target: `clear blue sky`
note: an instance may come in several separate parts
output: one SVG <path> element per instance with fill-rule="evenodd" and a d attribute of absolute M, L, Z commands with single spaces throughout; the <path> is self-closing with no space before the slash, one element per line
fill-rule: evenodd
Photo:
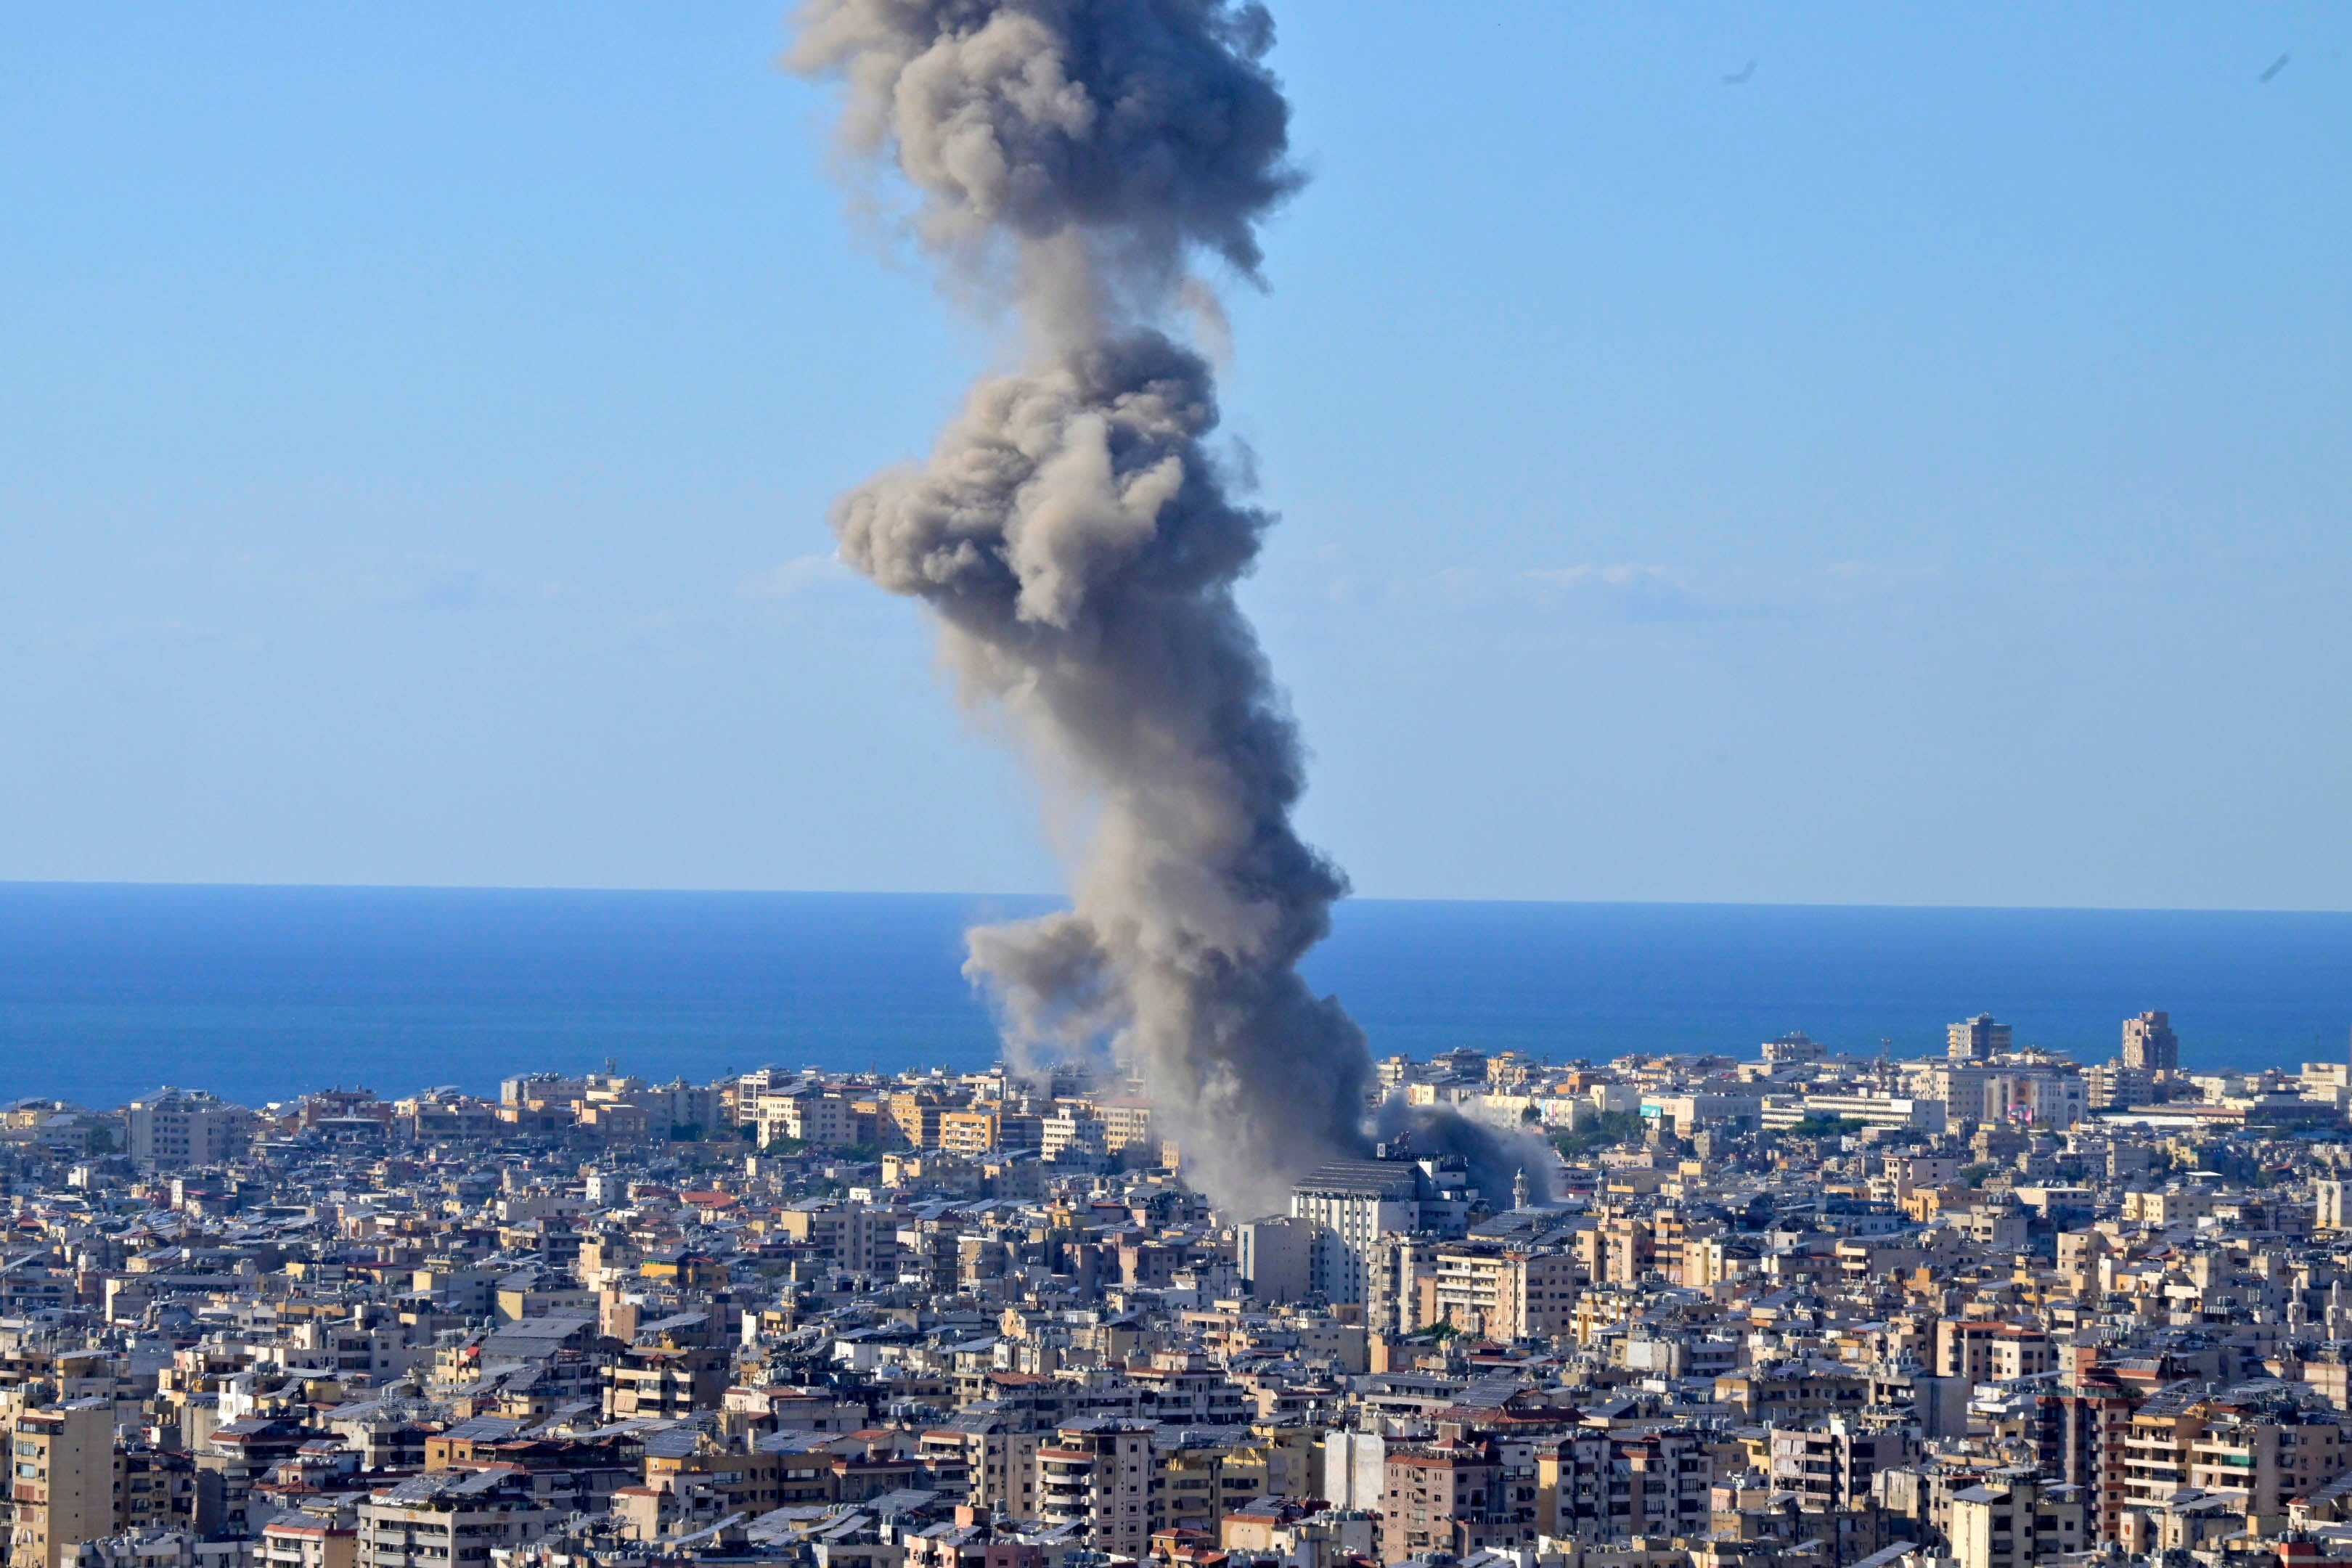
<path fill-rule="evenodd" d="M 1237 300 L 1228 416 L 1284 521 L 1247 595 L 1317 756 L 1305 825 L 1370 895 L 2352 908 L 2352 11 L 2261 6 L 1714 8 L 1319 0 L 1276 6 L 1307 190 L 1268 233 L 1270 294 Z M 17 6 L 0 24 L 0 878 L 1021 890 L 1056 885 L 1023 779 L 951 707 L 916 612 L 828 566 L 827 499 L 882 463 L 918 452 L 999 343 L 851 216 L 825 172 L 824 100 L 777 70 L 776 5 Z"/>

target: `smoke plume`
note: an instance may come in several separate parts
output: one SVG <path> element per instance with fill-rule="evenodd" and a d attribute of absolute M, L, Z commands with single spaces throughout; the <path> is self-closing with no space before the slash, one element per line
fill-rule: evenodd
<path fill-rule="evenodd" d="M 1532 1131 L 1507 1131 L 1481 1124 L 1448 1107 L 1412 1107 L 1393 1097 L 1382 1102 L 1375 1121 L 1383 1140 L 1405 1134 L 1413 1154 L 1461 1159 L 1474 1186 L 1489 1206 L 1499 1211 L 1509 1205 L 1518 1176 L 1525 1175 L 1531 1203 L 1543 1204 L 1553 1196 L 1550 1175 L 1555 1163 L 1551 1145 Z"/>
<path fill-rule="evenodd" d="M 814 0 L 801 12 L 792 66 L 845 82 L 845 141 L 902 178 L 916 198 L 910 226 L 971 292 L 1008 299 L 1026 331 L 1027 364 L 979 384 L 927 461 L 879 475 L 836 505 L 842 557 L 887 589 L 923 600 L 941 622 L 944 654 L 968 698 L 1000 712 L 1046 789 L 1078 805 L 1069 912 L 971 931 L 968 973 L 992 988 L 1016 1050 L 1110 1049 L 1139 1077 L 1203 1189 L 1227 1206 L 1270 1207 L 1303 1168 L 1360 1149 L 1370 1063 L 1363 1036 L 1334 999 L 1315 996 L 1295 966 L 1325 932 L 1344 878 L 1292 827 L 1304 777 L 1299 738 L 1233 590 L 1255 562 L 1270 515 L 1236 500 L 1206 445 L 1218 418 L 1209 363 L 1168 332 L 1180 321 L 1221 320 L 1195 265 L 1206 258 L 1255 280 L 1260 258 L 1255 226 L 1300 183 L 1286 158 L 1288 108 L 1263 60 L 1272 26 L 1263 7 L 1221 0 Z"/>

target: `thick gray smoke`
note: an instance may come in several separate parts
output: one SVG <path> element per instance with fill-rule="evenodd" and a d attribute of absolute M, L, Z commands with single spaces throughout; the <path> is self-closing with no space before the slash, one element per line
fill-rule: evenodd
<path fill-rule="evenodd" d="M 856 153 L 891 162 L 919 196 L 918 233 L 977 279 L 1009 261 L 1017 304 L 1033 324 L 1063 335 L 1093 336 L 1117 319 L 1150 320 L 1184 287 L 1188 258 L 1205 250 L 1253 279 L 1260 261 L 1255 224 L 1300 183 L 1286 161 L 1288 106 L 1261 60 L 1273 37 L 1265 7 L 1220 0 L 809 0 L 788 61 L 805 74 L 839 74 L 849 87 L 843 136 Z"/>
<path fill-rule="evenodd" d="M 1204 444 L 1218 418 L 1207 363 L 1161 330 L 1203 293 L 1190 263 L 1205 254 L 1254 277 L 1257 222 L 1298 184 L 1286 159 L 1287 107 L 1261 58 L 1272 35 L 1264 9 L 1219 0 L 815 0 L 802 12 L 793 65 L 847 81 L 849 145 L 894 166 L 919 195 L 914 226 L 967 283 L 1006 291 L 1030 333 L 1028 367 L 980 384 L 927 462 L 881 475 L 840 502 L 835 519 L 844 558 L 889 590 L 920 598 L 941 618 L 945 653 L 968 695 L 1002 711 L 1046 788 L 1073 807 L 1073 909 L 1066 915 L 971 931 L 969 971 L 994 989 L 1016 1047 L 1086 1049 L 1106 1042 L 1139 1076 L 1203 1188 L 1227 1205 L 1270 1207 L 1305 1167 L 1360 1149 L 1370 1063 L 1362 1035 L 1333 999 L 1314 996 L 1295 965 L 1325 931 L 1344 879 L 1295 834 L 1290 816 L 1304 784 L 1299 741 L 1233 588 L 1255 561 L 1268 514 L 1235 502 Z"/>
<path fill-rule="evenodd" d="M 1524 1173 L 1531 1202 L 1541 1205 L 1552 1197 L 1551 1173 L 1556 1163 L 1551 1146 L 1533 1131 L 1506 1131 L 1481 1124 L 1447 1107 L 1410 1107 L 1393 1097 L 1381 1104 L 1376 1121 L 1383 1140 L 1406 1135 L 1412 1153 L 1462 1159 L 1474 1185 L 1489 1206 L 1499 1211 L 1510 1205 L 1517 1179 Z"/>

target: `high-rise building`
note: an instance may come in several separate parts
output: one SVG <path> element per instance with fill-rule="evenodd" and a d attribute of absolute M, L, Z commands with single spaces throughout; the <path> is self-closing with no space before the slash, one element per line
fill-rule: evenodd
<path fill-rule="evenodd" d="M 1299 1182 L 1292 1196 L 1291 1215 L 1313 1226 L 1314 1240 L 1309 1257 L 1308 1289 L 1335 1303 L 1362 1303 L 1368 1300 L 1370 1251 L 1382 1233 L 1417 1229 L 1422 1172 L 1410 1161 L 1339 1161 L 1318 1168 Z"/>
<path fill-rule="evenodd" d="M 2170 1072 L 2179 1070 L 2179 1042 L 2165 1011 L 2149 1011 L 2125 1021 L 2122 1026 L 2122 1060 L 2126 1067 L 2159 1072 Z"/>
<path fill-rule="evenodd" d="M 2078 1369 L 2070 1380 L 2063 1379 L 2039 1394 L 2038 1454 L 2045 1474 L 2081 1488 L 2086 1512 L 2085 1525 L 2095 1541 L 2112 1541 L 2118 1535 L 2124 1498 L 2132 1415 L 2145 1392 L 2127 1388 L 2110 1378 Z"/>
<path fill-rule="evenodd" d="M 2011 1048 L 2012 1030 L 2011 1026 L 1996 1022 L 1990 1014 L 1987 1013 L 1948 1026 L 1948 1055 L 1950 1059 L 1963 1061 L 1984 1061 L 2009 1052 Z"/>
<path fill-rule="evenodd" d="M 1400 1157 L 1401 1145 L 1382 1145 L 1380 1159 L 1336 1161 L 1314 1169 L 1294 1187 L 1289 1215 L 1308 1224 L 1313 1238 L 1308 1258 L 1307 1290 L 1333 1303 L 1369 1304 L 1374 1297 L 1373 1250 L 1384 1234 L 1423 1230 L 1445 1240 L 1462 1237 L 1472 1197 L 1460 1160 Z"/>

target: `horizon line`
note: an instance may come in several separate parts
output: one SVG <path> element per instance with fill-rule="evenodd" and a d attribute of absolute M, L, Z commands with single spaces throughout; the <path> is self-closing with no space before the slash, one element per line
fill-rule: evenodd
<path fill-rule="evenodd" d="M 903 899 L 907 900 L 1026 900 L 1066 904 L 1066 891 L 808 888 L 727 888 L 556 883 L 203 880 L 0 878 L 0 891 L 86 889 L 288 892 L 374 892 L 620 895 L 650 897 Z M 1800 910 L 1928 912 L 2329 916 L 2352 915 L 2352 908 L 2027 902 L 2011 904 L 1874 900 L 1592 898 L 1448 895 L 1391 895 L 1350 892 L 1339 903 L 1481 905 L 1580 908 L 1725 910 Z"/>

